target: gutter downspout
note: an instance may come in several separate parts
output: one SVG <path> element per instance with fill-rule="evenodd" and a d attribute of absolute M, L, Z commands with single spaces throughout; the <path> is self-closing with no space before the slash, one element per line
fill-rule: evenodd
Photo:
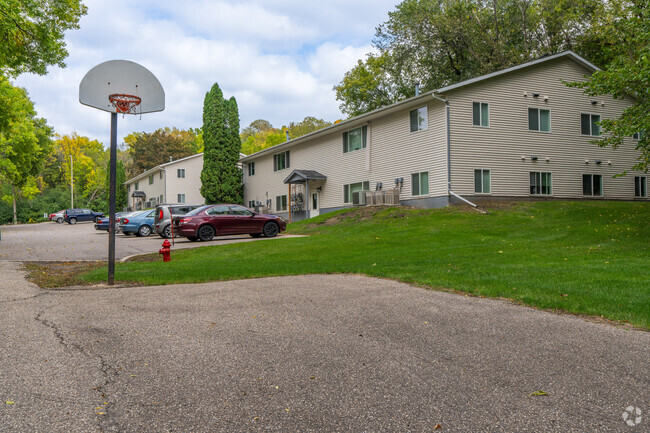
<path fill-rule="evenodd" d="M 447 138 L 447 162 L 448 184 L 448 196 L 452 196 L 457 198 L 473 207 L 478 211 L 482 213 L 487 214 L 487 212 L 477 207 L 477 205 L 469 201 L 457 194 L 451 191 L 451 178 L 450 155 L 450 107 L 449 100 L 439 97 L 432 92 L 432 97 L 435 99 L 445 103 L 446 107 L 446 124 L 447 132 L 446 130 Z"/>

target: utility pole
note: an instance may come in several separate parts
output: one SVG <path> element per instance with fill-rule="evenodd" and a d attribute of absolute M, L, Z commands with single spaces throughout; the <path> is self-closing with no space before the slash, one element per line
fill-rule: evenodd
<path fill-rule="evenodd" d="M 71 209 L 75 208 L 74 207 L 74 188 L 73 163 L 73 159 L 72 155 L 70 155 L 71 167 Z"/>

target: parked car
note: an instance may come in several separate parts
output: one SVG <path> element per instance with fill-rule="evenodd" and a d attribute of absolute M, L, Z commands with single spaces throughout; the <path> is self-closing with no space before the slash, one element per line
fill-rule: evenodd
<path fill-rule="evenodd" d="M 152 233 L 155 210 L 149 209 L 147 210 L 134 212 L 127 216 L 120 218 L 119 223 L 119 227 L 122 232 L 123 233 L 128 236 L 132 234 L 141 237 L 147 237 Z"/>
<path fill-rule="evenodd" d="M 65 210 L 62 210 L 55 213 L 53 213 L 49 214 L 49 220 L 58 223 L 62 223 L 64 222 L 65 214 Z"/>
<path fill-rule="evenodd" d="M 181 216 L 203 205 L 193 205 L 181 204 L 175 205 L 163 204 L 156 207 L 156 211 L 154 217 L 154 232 L 165 238 L 171 238 L 172 233 L 171 216 Z"/>
<path fill-rule="evenodd" d="M 239 205 L 225 204 L 202 206 L 181 217 L 174 217 L 175 226 L 178 220 L 178 234 L 186 237 L 191 241 L 210 241 L 215 236 L 239 234 L 248 234 L 255 238 L 263 235 L 267 237 L 274 237 L 279 233 L 286 230 L 286 222 L 280 217 L 273 215 L 258 214 L 249 209 Z"/>
<path fill-rule="evenodd" d="M 94 212 L 89 209 L 67 209 L 64 214 L 64 220 L 70 224 L 75 224 L 79 221 L 95 221 L 97 218 L 105 216 L 100 212 Z"/>
<path fill-rule="evenodd" d="M 110 226 L 109 221 L 110 220 L 109 216 L 105 216 L 96 219 L 94 228 L 97 230 L 101 230 L 108 231 Z M 119 212 L 115 214 L 116 221 L 115 223 L 117 228 L 119 222 L 119 218 L 126 216 L 132 212 Z"/>

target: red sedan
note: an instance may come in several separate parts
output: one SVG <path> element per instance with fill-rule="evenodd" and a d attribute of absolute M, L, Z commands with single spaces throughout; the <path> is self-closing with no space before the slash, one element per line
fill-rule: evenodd
<path fill-rule="evenodd" d="M 178 222 L 177 233 L 187 238 L 191 241 L 210 241 L 216 236 L 242 234 L 248 234 L 254 237 L 274 237 L 279 233 L 286 230 L 286 222 L 278 216 L 258 214 L 240 205 L 221 204 L 219 205 L 208 205 L 197 208 L 181 217 L 173 218 Z"/>

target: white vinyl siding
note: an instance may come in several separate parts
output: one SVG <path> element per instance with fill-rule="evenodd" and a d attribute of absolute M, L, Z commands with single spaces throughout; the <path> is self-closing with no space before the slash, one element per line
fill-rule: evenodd
<path fill-rule="evenodd" d="M 529 118 L 528 122 L 530 131 L 551 132 L 551 127 L 550 110 L 546 109 L 532 108 L 528 108 L 528 114 Z"/>
<path fill-rule="evenodd" d="M 474 169 L 474 192 L 480 194 L 491 194 L 491 171 L 488 169 Z"/>
<path fill-rule="evenodd" d="M 548 172 L 530 172 L 530 195 L 552 195 L 552 174 Z"/>
<path fill-rule="evenodd" d="M 410 131 L 415 132 L 429 129 L 428 128 L 428 113 L 427 106 L 425 106 L 409 111 L 410 123 Z"/>
<path fill-rule="evenodd" d="M 648 197 L 647 196 L 647 177 L 645 176 L 635 176 L 634 180 L 635 182 L 635 197 L 644 198 Z"/>
<path fill-rule="evenodd" d="M 583 192 L 583 196 L 603 196 L 603 176 L 598 174 L 583 174 L 582 178 Z"/>
<path fill-rule="evenodd" d="M 419 173 L 413 173 L 411 176 L 411 182 L 412 196 L 429 195 L 429 172 L 421 172 Z"/>
<path fill-rule="evenodd" d="M 581 113 L 581 134 L 591 136 L 601 136 L 601 129 L 599 123 L 602 117 L 598 114 Z"/>
<path fill-rule="evenodd" d="M 473 102 L 473 126 L 489 127 L 489 107 L 488 103 L 482 102 Z"/>

